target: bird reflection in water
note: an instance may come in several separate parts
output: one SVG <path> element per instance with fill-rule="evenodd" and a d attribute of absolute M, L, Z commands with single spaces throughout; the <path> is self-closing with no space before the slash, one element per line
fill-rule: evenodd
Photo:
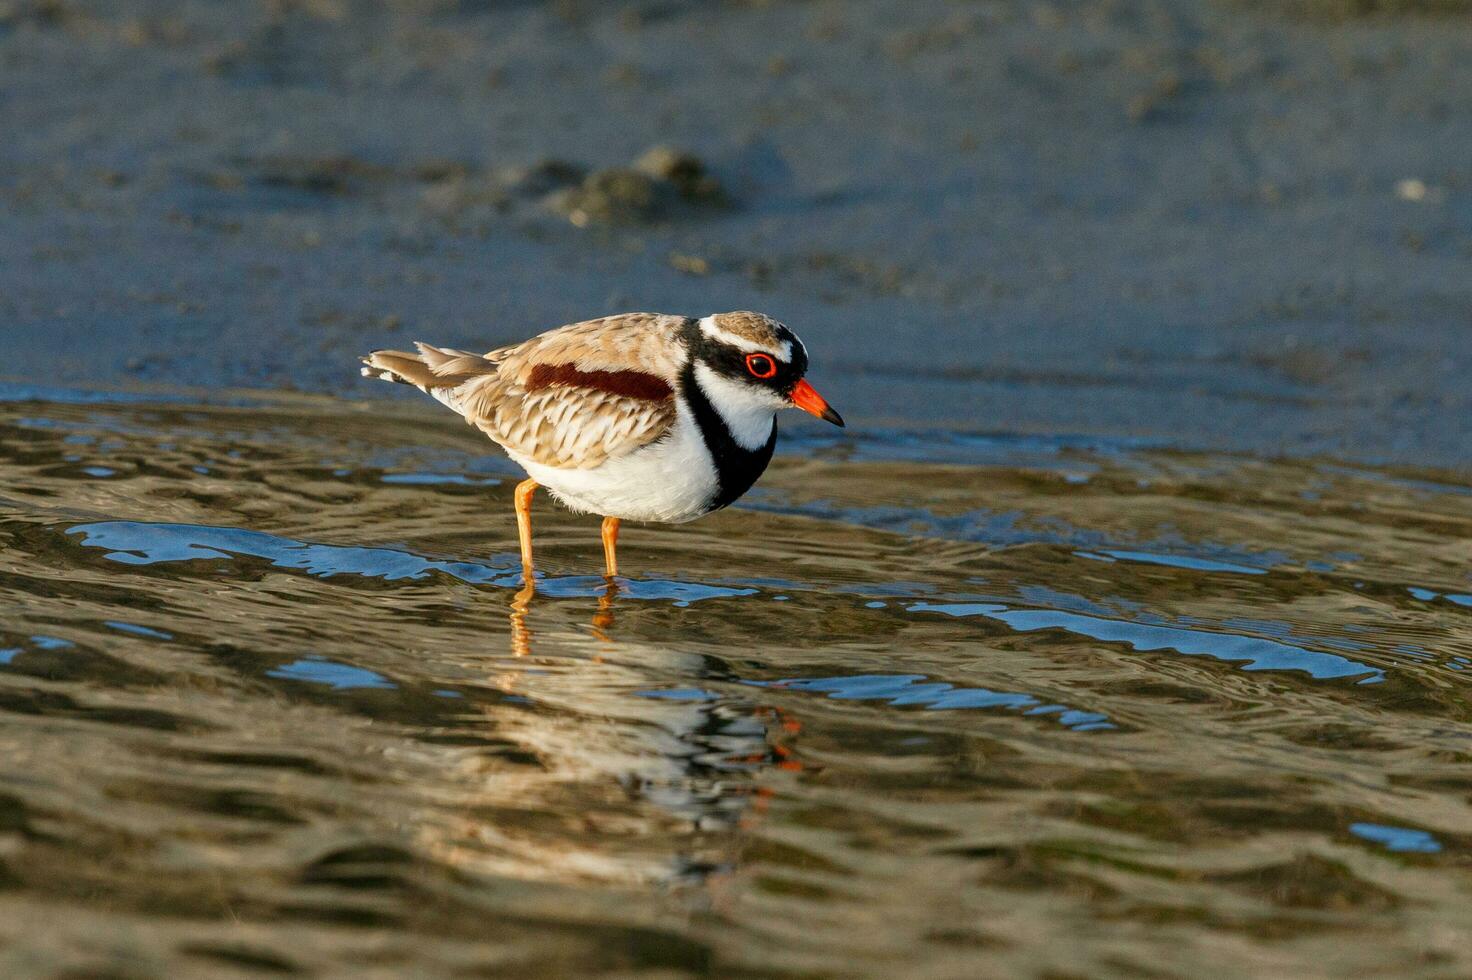
<path fill-rule="evenodd" d="M 532 635 L 528 622 L 528 617 L 535 594 L 535 578 L 527 577 L 523 586 L 513 596 L 509 615 L 511 652 L 514 657 L 521 658 L 530 656 Z M 597 611 L 591 621 L 593 637 L 604 643 L 613 643 L 608 631 L 614 624 L 614 600 L 619 590 L 616 578 L 607 576 L 603 590 L 597 596 Z"/>
<path fill-rule="evenodd" d="M 599 591 L 588 628 L 555 625 L 578 601 L 537 595 L 534 584 L 525 585 L 508 603 L 510 655 L 496 682 L 509 703 L 486 708 L 496 738 L 536 764 L 468 775 L 480 781 L 473 810 L 495 819 L 467 820 L 454 830 L 456 860 L 507 873 L 537 878 L 708 885 L 709 901 L 718 901 L 744 847 L 744 838 L 761 820 L 774 799 L 770 773 L 801 768 L 790 747 L 801 725 L 784 711 L 706 689 L 740 680 L 723 660 L 618 635 L 620 583 L 610 577 Z"/>

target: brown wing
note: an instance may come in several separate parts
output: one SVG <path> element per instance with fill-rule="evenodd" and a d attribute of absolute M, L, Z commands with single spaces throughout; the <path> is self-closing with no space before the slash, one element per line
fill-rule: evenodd
<path fill-rule="evenodd" d="M 628 314 L 561 327 L 520 344 L 479 355 L 420 344 L 418 355 L 384 350 L 368 356 L 364 373 L 414 384 L 456 411 L 508 450 L 542 464 L 567 468 L 589 468 L 653 442 L 666 433 L 677 419 L 673 383 L 682 359 L 676 336 L 684 318 L 649 314 Z"/>
<path fill-rule="evenodd" d="M 667 432 L 677 419 L 674 397 L 653 400 L 633 397 L 599 389 L 558 385 L 533 390 L 487 380 L 460 394 L 466 418 L 506 449 L 539 463 L 566 468 L 590 468 L 652 442 Z"/>
<path fill-rule="evenodd" d="M 682 366 L 683 349 L 677 338 L 686 321 L 683 317 L 658 314 L 628 313 L 572 324 L 543 333 L 520 344 L 491 351 L 485 357 L 502 365 L 502 370 L 524 385 L 532 381 L 532 373 L 538 366 L 570 364 L 582 371 L 641 372 L 672 381 Z"/>

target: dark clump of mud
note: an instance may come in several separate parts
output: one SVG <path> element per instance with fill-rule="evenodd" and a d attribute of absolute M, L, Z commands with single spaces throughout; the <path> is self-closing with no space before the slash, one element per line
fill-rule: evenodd
<path fill-rule="evenodd" d="M 201 175 L 200 183 L 215 190 L 238 191 L 248 186 L 332 197 L 390 196 L 404 187 L 422 186 L 421 199 L 429 209 L 460 220 L 484 205 L 503 215 L 531 205 L 565 217 L 575 226 L 652 224 L 699 216 L 734 203 L 723 184 L 696 155 L 666 146 L 654 146 L 629 165 L 598 168 L 558 158 L 545 158 L 529 165 L 489 168 L 465 161 L 433 158 L 401 164 L 389 164 L 351 155 L 303 156 L 280 154 L 238 158 L 227 168 Z"/>
<path fill-rule="evenodd" d="M 657 145 L 626 167 L 611 167 L 591 172 L 575 185 L 553 193 L 546 198 L 546 204 L 579 227 L 597 223 L 628 224 L 669 220 L 696 210 L 730 206 L 731 201 L 721 182 L 709 173 L 704 162 L 694 155 Z"/>
<path fill-rule="evenodd" d="M 243 158 L 234 162 L 241 173 L 264 187 L 292 189 L 318 194 L 346 195 L 363 192 L 375 186 L 404 181 L 432 184 L 464 179 L 472 173 L 471 165 L 458 161 L 442 160 L 426 160 L 405 168 L 376 163 L 350 156 L 304 157 L 285 155 L 274 155 L 258 158 Z M 232 177 L 227 175 L 212 175 L 214 180 L 224 182 L 216 186 L 227 186 Z"/>

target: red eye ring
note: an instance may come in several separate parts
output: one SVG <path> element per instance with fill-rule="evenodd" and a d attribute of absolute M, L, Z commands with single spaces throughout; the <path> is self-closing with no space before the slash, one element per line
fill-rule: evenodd
<path fill-rule="evenodd" d="M 746 355 L 745 362 L 748 370 L 754 377 L 765 380 L 774 377 L 777 372 L 777 364 L 771 356 L 761 353 L 751 353 Z"/>

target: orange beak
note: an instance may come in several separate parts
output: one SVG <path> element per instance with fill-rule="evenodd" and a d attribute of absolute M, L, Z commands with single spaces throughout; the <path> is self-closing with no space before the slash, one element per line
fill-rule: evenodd
<path fill-rule="evenodd" d="M 841 417 L 813 387 L 804 379 L 797 382 L 789 397 L 794 406 L 814 416 L 843 428 L 844 423 Z"/>

